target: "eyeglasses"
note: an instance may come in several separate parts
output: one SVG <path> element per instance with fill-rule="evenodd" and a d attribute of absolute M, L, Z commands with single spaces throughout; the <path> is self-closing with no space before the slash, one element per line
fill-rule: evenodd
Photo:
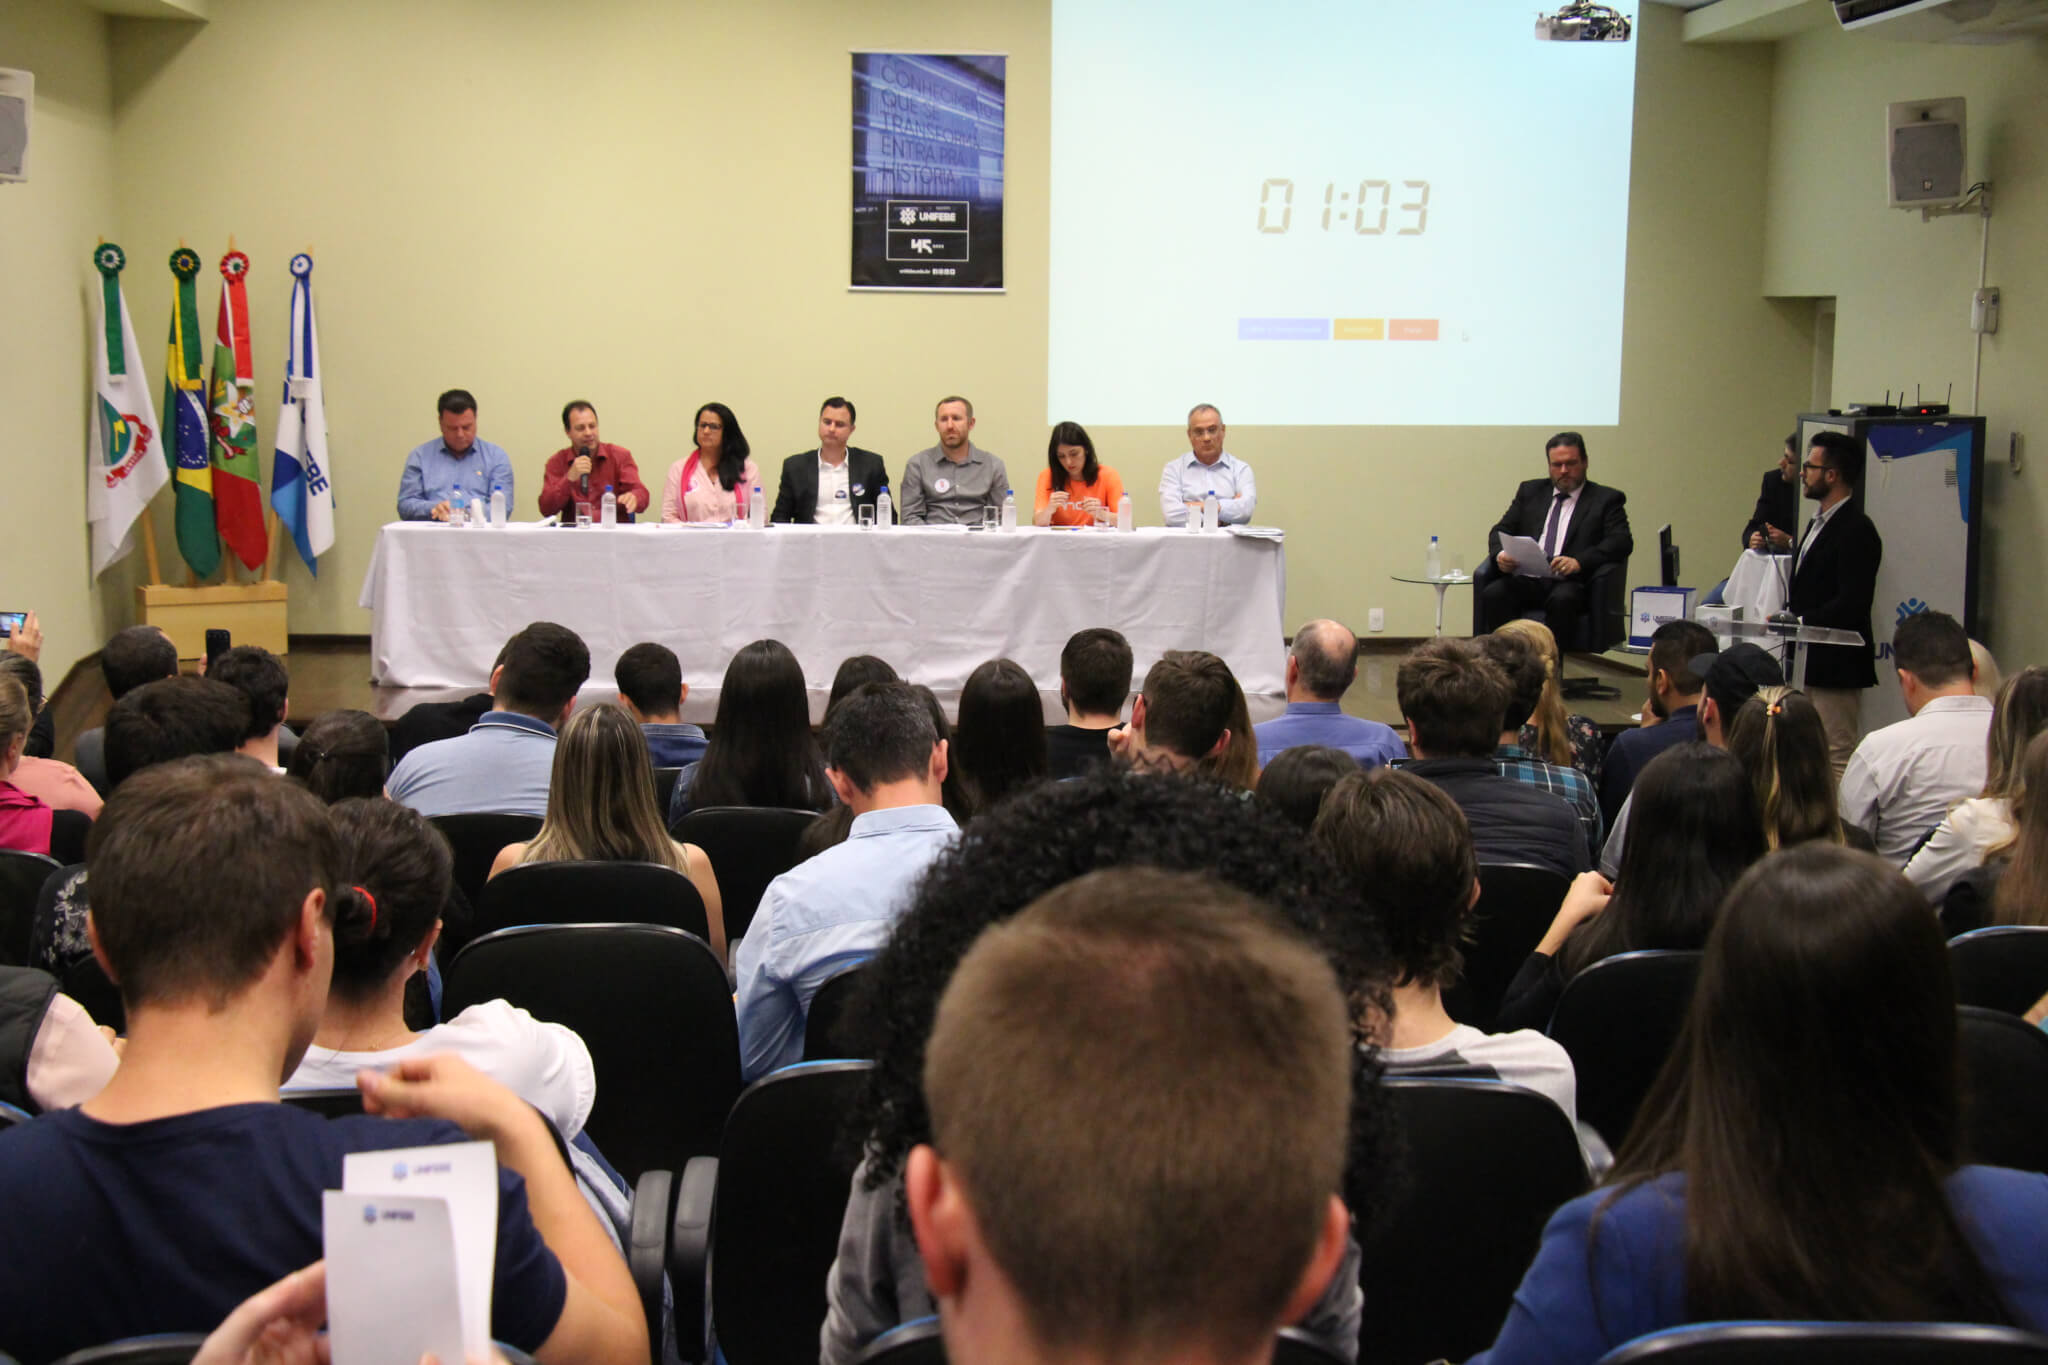
<path fill-rule="evenodd" d="M 1808 461 L 1801 464 L 1800 468 L 1804 471 L 1810 471 L 1825 472 L 1832 467 L 1825 464 L 1816 463 Z"/>

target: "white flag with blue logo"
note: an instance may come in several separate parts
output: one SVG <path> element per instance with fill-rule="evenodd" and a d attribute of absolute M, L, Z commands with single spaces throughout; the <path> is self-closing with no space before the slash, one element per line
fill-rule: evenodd
<path fill-rule="evenodd" d="M 294 280 L 291 299 L 289 354 L 281 409 L 276 425 L 276 456 L 273 466 L 271 503 L 282 523 L 290 531 L 302 559 L 317 576 L 317 557 L 332 546 L 334 539 L 333 508 L 317 336 L 310 282 L 313 261 L 302 252 L 289 263 Z"/>

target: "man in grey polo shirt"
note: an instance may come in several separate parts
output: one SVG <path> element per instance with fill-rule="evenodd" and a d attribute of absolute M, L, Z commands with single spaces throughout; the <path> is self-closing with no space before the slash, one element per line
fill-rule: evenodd
<path fill-rule="evenodd" d="M 934 423 L 940 443 L 911 456 L 902 479 L 901 521 L 905 525 L 950 524 L 981 525 L 986 508 L 1000 509 L 1010 486 L 1004 462 L 991 453 L 973 446 L 968 437 L 975 423 L 971 402 L 963 397 L 950 396 L 937 403 Z"/>
<path fill-rule="evenodd" d="M 587 646 L 572 630 L 550 622 L 535 622 L 512 637 L 489 679 L 494 705 L 466 734 L 422 745 L 408 752 L 391 774 L 386 789 L 389 797 L 429 817 L 493 811 L 545 817 L 558 728 L 566 719 L 591 668 Z"/>

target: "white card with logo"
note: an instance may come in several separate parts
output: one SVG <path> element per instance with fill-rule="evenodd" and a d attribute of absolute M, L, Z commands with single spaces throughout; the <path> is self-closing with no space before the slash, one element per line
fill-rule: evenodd
<path fill-rule="evenodd" d="M 466 1358 L 488 1359 L 490 1347 L 490 1327 L 498 1211 L 498 1174 L 493 1145 L 482 1141 L 354 1153 L 344 1156 L 343 1189 L 349 1194 L 438 1197 L 446 1200 L 453 1234 Z"/>
<path fill-rule="evenodd" d="M 428 1351 L 444 1362 L 466 1358 L 455 1243 L 448 1202 L 438 1197 L 370 1195 L 327 1191 L 323 1197 L 323 1238 L 326 1267 L 326 1298 L 332 1365 L 386 1365 L 399 1361 L 417 1361 Z"/>

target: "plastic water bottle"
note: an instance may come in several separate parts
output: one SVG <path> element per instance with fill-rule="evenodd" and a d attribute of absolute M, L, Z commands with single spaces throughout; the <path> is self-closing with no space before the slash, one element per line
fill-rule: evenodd
<path fill-rule="evenodd" d="M 747 513 L 749 526 L 759 529 L 765 527 L 766 523 L 767 506 L 763 498 L 761 487 L 758 483 L 752 486 Z"/>
<path fill-rule="evenodd" d="M 1433 580 L 1441 577 L 1441 563 L 1439 537 L 1432 534 L 1429 538 L 1425 562 L 1425 577 Z"/>
<path fill-rule="evenodd" d="M 1120 497 L 1116 515 L 1116 527 L 1118 531 L 1127 532 L 1134 530 L 1134 513 L 1131 497 L 1126 493 Z"/>
<path fill-rule="evenodd" d="M 1014 490 L 1006 490 L 1001 512 L 1001 525 L 1003 530 L 1012 530 L 1016 528 L 1016 502 Z"/>
<path fill-rule="evenodd" d="M 458 488 L 454 493 L 450 501 L 449 525 L 456 527 L 465 527 L 467 516 L 467 504 L 465 494 Z"/>
<path fill-rule="evenodd" d="M 494 486 L 489 505 L 490 524 L 501 528 L 509 523 L 509 513 L 506 494 L 502 484 Z"/>
<path fill-rule="evenodd" d="M 893 505 L 889 491 L 884 487 L 878 492 L 875 503 L 876 512 L 875 525 L 877 529 L 890 529 L 893 524 Z"/>
<path fill-rule="evenodd" d="M 1220 529 L 1220 507 L 1217 495 L 1212 489 L 1206 496 L 1204 500 L 1204 529 L 1211 531 Z"/>
<path fill-rule="evenodd" d="M 606 484 L 600 502 L 599 524 L 603 526 L 615 526 L 617 522 L 616 498 L 613 485 Z"/>

